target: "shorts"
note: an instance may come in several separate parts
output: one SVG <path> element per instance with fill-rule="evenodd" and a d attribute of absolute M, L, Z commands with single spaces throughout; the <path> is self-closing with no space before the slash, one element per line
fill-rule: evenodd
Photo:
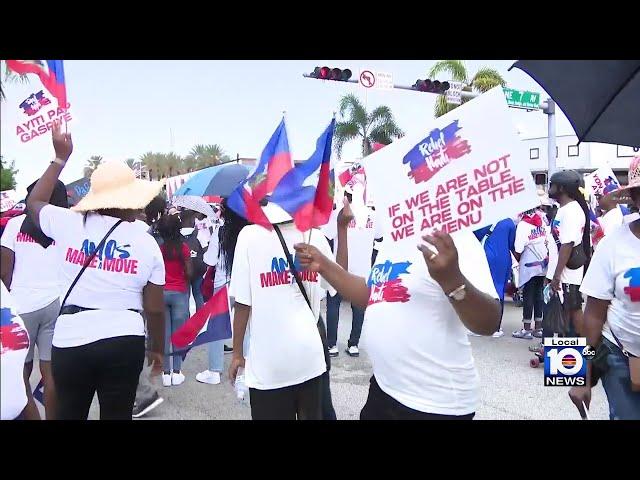
<path fill-rule="evenodd" d="M 582 295 L 580 291 L 580 285 L 569 284 L 563 283 L 562 287 L 564 299 L 564 303 L 563 303 L 565 311 L 573 311 L 582 309 L 583 299 Z"/>
<path fill-rule="evenodd" d="M 25 363 L 33 362 L 35 346 L 38 346 L 39 361 L 51 361 L 52 342 L 53 338 L 55 325 L 60 309 L 60 301 L 57 299 L 49 305 L 33 312 L 21 314 L 20 315 L 29 334 L 30 342 L 29 350 L 25 359 Z"/>

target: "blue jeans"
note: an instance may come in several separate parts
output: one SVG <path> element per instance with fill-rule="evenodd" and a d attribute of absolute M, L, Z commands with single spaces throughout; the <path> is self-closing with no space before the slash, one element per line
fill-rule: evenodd
<path fill-rule="evenodd" d="M 611 420 L 640 420 L 640 392 L 635 392 L 631 390 L 629 360 L 616 345 L 605 338 L 601 339 L 607 346 L 611 352 L 607 357 L 608 370 L 602 377 L 602 383 L 608 399 Z"/>
<path fill-rule="evenodd" d="M 203 282 L 203 277 L 199 277 L 192 280 L 190 286 L 191 290 L 196 306 L 196 310 L 198 310 L 204 305 L 204 301 L 203 296 L 201 290 L 201 286 Z"/>
<path fill-rule="evenodd" d="M 189 300 L 190 296 L 188 291 L 184 292 L 170 291 L 164 290 L 165 316 L 165 345 L 164 370 L 167 374 L 170 370 L 180 371 L 182 362 L 182 358 L 178 355 L 172 357 L 168 354 L 172 351 L 172 346 L 170 342 L 171 335 L 183 325 L 190 316 L 189 307 Z M 170 366 L 173 359 L 173 368 Z"/>
<path fill-rule="evenodd" d="M 337 336 L 339 317 L 339 312 L 342 299 L 338 293 L 332 297 L 327 293 L 327 338 L 328 348 L 337 345 Z M 352 311 L 352 323 L 350 337 L 348 341 L 348 347 L 357 346 L 359 342 L 361 334 L 364 318 L 364 310 L 351 305 Z"/>

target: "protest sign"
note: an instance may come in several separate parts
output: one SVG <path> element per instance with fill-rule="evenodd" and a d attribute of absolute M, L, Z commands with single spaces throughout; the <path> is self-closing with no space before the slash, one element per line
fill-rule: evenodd
<path fill-rule="evenodd" d="M 608 166 L 602 167 L 585 177 L 585 189 L 589 197 L 592 210 L 595 211 L 598 204 L 598 197 L 608 194 L 620 188 L 620 184 L 617 179 L 611 167 Z"/>
<path fill-rule="evenodd" d="M 16 192 L 17 191 L 13 190 L 0 191 L 0 212 L 4 212 L 9 210 L 13 208 L 16 203 Z"/>
<path fill-rule="evenodd" d="M 59 122 L 66 123 L 73 119 L 69 110 L 70 105 L 68 102 L 66 110 L 57 106 L 47 97 L 48 93 L 43 90 L 39 90 L 28 97 L 20 103 L 18 107 L 22 113 L 21 119 L 16 127 L 16 134 L 22 143 L 26 143 L 45 134 L 50 131 L 55 123 Z"/>
<path fill-rule="evenodd" d="M 421 237 L 438 229 L 451 233 L 466 229 L 475 230 L 539 205 L 536 189 L 527 165 L 527 158 L 510 117 L 502 89 L 496 88 L 429 123 L 427 127 L 409 134 L 365 158 L 363 162 L 367 175 L 368 187 L 375 196 L 380 218 L 386 230 L 385 241 L 404 251 L 415 251 L 416 245 L 422 242 Z"/>

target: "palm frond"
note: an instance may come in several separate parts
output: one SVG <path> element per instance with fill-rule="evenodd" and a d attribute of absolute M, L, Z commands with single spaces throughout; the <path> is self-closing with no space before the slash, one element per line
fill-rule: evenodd
<path fill-rule="evenodd" d="M 472 87 L 481 93 L 483 93 L 497 86 L 506 86 L 506 82 L 500 74 L 499 72 L 494 69 L 485 67 L 477 71 L 471 82 Z"/>
<path fill-rule="evenodd" d="M 428 77 L 432 79 L 443 73 L 449 74 L 450 78 L 445 79 L 459 82 L 468 83 L 468 73 L 463 60 L 440 60 L 431 67 L 428 72 Z"/>
<path fill-rule="evenodd" d="M 455 109 L 457 105 L 448 104 L 446 101 L 446 97 L 442 95 L 439 95 L 436 100 L 434 108 L 434 113 L 435 119 Z"/>
<path fill-rule="evenodd" d="M 352 121 L 358 124 L 363 131 L 366 130 L 367 120 L 367 113 L 365 108 L 357 96 L 353 94 L 349 94 L 342 97 L 339 104 L 339 113 L 343 120 Z"/>
<path fill-rule="evenodd" d="M 358 137 L 360 132 L 359 127 L 355 122 L 351 121 L 345 122 L 337 122 L 336 125 L 334 135 L 334 149 L 338 157 L 340 157 L 344 144 Z"/>

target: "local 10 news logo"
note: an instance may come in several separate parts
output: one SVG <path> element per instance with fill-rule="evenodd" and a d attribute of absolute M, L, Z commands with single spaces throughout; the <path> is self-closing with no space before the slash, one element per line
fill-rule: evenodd
<path fill-rule="evenodd" d="M 586 386 L 587 362 L 595 356 L 595 349 L 587 345 L 585 337 L 553 337 L 544 339 L 544 386 Z"/>

